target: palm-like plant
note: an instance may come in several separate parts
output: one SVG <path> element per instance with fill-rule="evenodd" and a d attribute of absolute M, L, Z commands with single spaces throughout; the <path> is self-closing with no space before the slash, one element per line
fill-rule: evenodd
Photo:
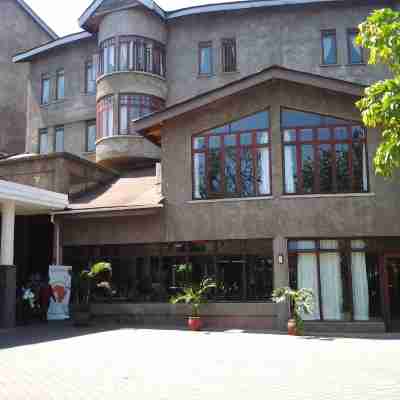
<path fill-rule="evenodd" d="M 173 297 L 170 301 L 172 304 L 183 303 L 190 304 L 192 308 L 192 317 L 199 317 L 199 313 L 200 305 L 206 302 L 207 297 L 206 296 L 211 289 L 216 288 L 216 284 L 213 279 L 209 278 L 205 278 L 199 285 L 188 285 L 183 288 L 183 293 Z"/>
<path fill-rule="evenodd" d="M 313 313 L 314 307 L 314 295 L 311 289 L 304 289 L 295 290 L 288 287 L 284 287 L 273 290 L 272 299 L 275 303 L 280 303 L 287 302 L 289 306 L 289 312 L 291 317 L 295 320 L 296 324 L 296 328 L 299 334 L 302 334 L 304 330 L 304 323 L 302 315 L 308 315 Z"/>

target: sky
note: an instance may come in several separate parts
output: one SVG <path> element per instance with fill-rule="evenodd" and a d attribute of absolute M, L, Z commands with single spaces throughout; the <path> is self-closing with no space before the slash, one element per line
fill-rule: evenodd
<path fill-rule="evenodd" d="M 93 0 L 24 0 L 60 37 L 68 34 L 77 32 L 81 30 L 79 27 L 77 20 L 92 1 Z M 171 10 L 203 4 L 220 3 L 225 0 L 158 0 L 157 3 L 165 10 Z"/>

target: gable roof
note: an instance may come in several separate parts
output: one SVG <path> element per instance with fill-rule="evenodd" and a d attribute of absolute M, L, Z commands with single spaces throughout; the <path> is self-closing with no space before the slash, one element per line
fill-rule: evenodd
<path fill-rule="evenodd" d="M 132 122 L 134 130 L 146 135 L 149 132 L 155 127 L 162 125 L 163 122 L 200 108 L 206 105 L 268 81 L 279 80 L 306 85 L 329 90 L 350 95 L 350 96 L 361 97 L 364 93 L 366 86 L 359 84 L 335 78 L 327 77 L 307 72 L 291 69 L 277 65 L 273 65 L 258 72 L 212 90 L 175 104 L 160 111 L 145 116 Z"/>
<path fill-rule="evenodd" d="M 20 6 L 41 28 L 42 29 L 54 40 L 58 38 L 58 35 L 40 18 L 32 9 L 28 4 L 26 4 L 24 0 L 16 0 L 16 1 Z"/>

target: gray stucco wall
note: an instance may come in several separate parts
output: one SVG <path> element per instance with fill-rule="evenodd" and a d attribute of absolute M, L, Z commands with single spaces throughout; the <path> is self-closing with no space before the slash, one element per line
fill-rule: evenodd
<path fill-rule="evenodd" d="M 0 152 L 14 153 L 23 152 L 25 146 L 27 93 L 27 82 L 29 67 L 27 64 L 22 64 L 16 65 L 12 63 L 12 56 L 16 53 L 44 43 L 51 39 L 49 35 L 21 8 L 15 0 L 2 0 L 0 10 L 0 35 L 1 39 L 0 56 Z"/>

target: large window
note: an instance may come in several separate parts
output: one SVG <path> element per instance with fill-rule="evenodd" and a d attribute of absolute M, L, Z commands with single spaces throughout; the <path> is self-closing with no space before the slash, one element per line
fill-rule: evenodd
<path fill-rule="evenodd" d="M 55 152 L 63 152 L 64 150 L 64 126 L 59 126 L 55 128 L 55 139 L 54 146 Z"/>
<path fill-rule="evenodd" d="M 46 74 L 44 74 L 43 76 L 42 74 L 41 85 L 41 103 L 42 105 L 46 105 L 50 103 L 50 76 Z"/>
<path fill-rule="evenodd" d="M 289 241 L 289 262 L 291 287 L 296 288 L 304 288 L 311 289 L 314 294 L 315 306 L 312 315 L 304 316 L 308 320 L 354 320 L 363 321 L 381 317 L 379 274 L 379 258 L 373 254 L 367 252 L 366 243 L 362 240 L 301 240 L 299 241 Z"/>
<path fill-rule="evenodd" d="M 213 54 L 212 42 L 202 42 L 200 43 L 199 44 L 199 75 L 212 75 L 213 73 Z"/>
<path fill-rule="evenodd" d="M 120 36 L 120 37 L 108 39 L 101 44 L 100 65 L 100 74 L 104 74 L 116 71 L 141 71 L 156 74 L 161 76 L 165 76 L 165 46 L 154 40 L 136 36 Z"/>
<path fill-rule="evenodd" d="M 48 154 L 50 151 L 48 129 L 46 128 L 44 128 L 39 130 L 39 153 L 42 154 Z"/>
<path fill-rule="evenodd" d="M 96 92 L 96 74 L 95 67 L 92 61 L 89 61 L 85 63 L 85 92 L 88 94 L 92 94 Z"/>
<path fill-rule="evenodd" d="M 193 169 L 193 199 L 203 199 L 231 197 L 248 197 L 263 196 L 271 194 L 269 115 L 268 111 L 263 111 L 192 137 Z"/>
<path fill-rule="evenodd" d="M 338 63 L 337 56 L 337 51 L 336 30 L 325 30 L 321 32 L 322 55 L 322 65 L 334 65 Z"/>
<path fill-rule="evenodd" d="M 89 152 L 94 152 L 96 149 L 96 121 L 89 121 L 88 123 L 87 121 L 86 132 L 86 151 Z"/>
<path fill-rule="evenodd" d="M 221 44 L 222 56 L 222 71 L 225 72 L 235 72 L 237 69 L 236 40 L 232 38 L 233 39 L 223 39 Z"/>
<path fill-rule="evenodd" d="M 114 117 L 113 106 L 114 98 L 111 94 L 111 96 L 107 96 L 98 101 L 97 106 L 97 120 L 99 136 L 100 138 L 105 137 L 113 136 L 114 132 Z"/>
<path fill-rule="evenodd" d="M 366 130 L 359 123 L 350 121 L 287 109 L 282 109 L 282 133 L 284 145 L 284 160 L 285 194 L 292 194 L 335 193 L 368 192 L 368 176 L 366 138 Z"/>
<path fill-rule="evenodd" d="M 356 42 L 356 38 L 358 34 L 358 30 L 356 29 L 349 29 L 347 32 L 348 54 L 349 60 L 349 64 L 363 64 L 364 62 L 364 55 L 363 48 L 357 45 Z"/>
<path fill-rule="evenodd" d="M 145 115 L 161 110 L 164 106 L 164 101 L 157 97 L 149 95 L 129 94 L 120 95 L 119 115 L 120 127 L 120 134 L 125 134 L 132 133 L 130 127 L 130 122 Z"/>
<path fill-rule="evenodd" d="M 58 70 L 56 74 L 56 100 L 63 100 L 65 96 L 65 77 L 64 70 L 62 69 L 60 70 Z"/>

